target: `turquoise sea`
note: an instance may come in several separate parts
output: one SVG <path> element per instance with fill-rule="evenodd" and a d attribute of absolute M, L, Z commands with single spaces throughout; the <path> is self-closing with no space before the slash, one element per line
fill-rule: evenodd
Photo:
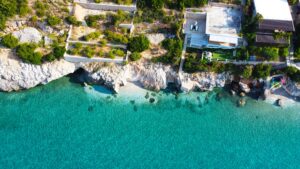
<path fill-rule="evenodd" d="M 259 101 L 248 99 L 246 106 L 241 108 L 235 105 L 238 98 L 232 97 L 220 90 L 215 92 L 182 94 L 176 96 L 167 92 L 154 93 L 136 89 L 124 91 L 123 94 L 113 95 L 102 87 L 96 86 L 92 88 L 73 83 L 66 77 L 44 86 L 40 86 L 30 90 L 12 93 L 0 93 L 0 169 L 108 169 L 112 168 L 125 169 L 151 168 L 156 169 L 207 169 L 214 168 L 219 169 L 226 168 L 230 169 L 245 168 L 276 168 L 280 169 L 299 168 L 300 164 L 300 103 L 284 109 Z M 216 96 L 216 92 L 222 92 L 223 97 L 219 100 Z M 154 98 L 156 103 L 149 103 L 149 98 Z"/>

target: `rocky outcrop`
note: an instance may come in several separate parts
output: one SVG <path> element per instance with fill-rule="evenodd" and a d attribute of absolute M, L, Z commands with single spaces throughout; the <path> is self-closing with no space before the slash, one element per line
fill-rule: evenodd
<path fill-rule="evenodd" d="M 188 74 L 184 73 L 179 75 L 172 67 L 160 64 L 156 64 L 147 62 L 141 63 L 135 63 L 123 66 L 119 65 L 104 66 L 103 64 L 89 64 L 82 67 L 87 71 L 86 78 L 87 82 L 94 83 L 104 85 L 112 89 L 116 92 L 118 92 L 120 87 L 124 85 L 128 82 L 136 82 L 140 84 L 145 88 L 152 90 L 158 91 L 167 88 L 168 83 L 173 83 L 180 87 L 182 91 L 187 92 L 198 89 L 205 91 L 210 91 L 217 87 L 224 87 L 227 81 L 231 80 L 231 76 L 227 74 L 204 73 Z"/>
<path fill-rule="evenodd" d="M 187 92 L 194 90 L 211 91 L 215 88 L 218 87 L 224 87 L 227 82 L 231 82 L 232 78 L 229 74 L 225 73 L 219 74 L 207 72 L 202 72 L 204 73 L 199 73 L 191 74 L 183 73 L 182 77 L 181 78 L 181 90 Z"/>
<path fill-rule="evenodd" d="M 241 82 L 239 82 L 239 86 L 241 91 L 247 93 L 249 93 L 251 90 L 249 86 L 247 86 L 249 85 Z"/>
<path fill-rule="evenodd" d="M 46 63 L 42 65 L 34 65 L 25 63 L 16 58 L 10 50 L 6 49 L 2 49 L 0 55 L 0 90 L 5 91 L 12 91 L 31 88 L 40 84 L 44 84 L 74 72 L 77 68 L 82 67 L 85 71 L 82 81 L 90 83 L 104 85 L 118 93 L 121 86 L 125 85 L 129 82 L 134 82 L 140 84 L 145 88 L 157 91 L 167 88 L 168 83 L 173 83 L 184 91 L 187 92 L 198 89 L 201 90 L 212 90 L 216 87 L 224 87 L 225 83 L 232 77 L 227 74 L 203 73 L 189 74 L 183 73 L 179 75 L 171 66 L 168 66 L 145 61 L 123 65 L 115 64 L 93 63 L 77 65 L 63 60 L 57 61 L 50 63 Z"/>
<path fill-rule="evenodd" d="M 76 66 L 74 64 L 64 61 L 65 60 L 56 61 L 52 63 L 46 63 L 42 65 L 34 65 L 25 63 L 21 61 L 15 57 L 11 50 L 5 49 L 1 49 L 0 52 L 0 91 L 14 91 L 24 89 L 28 89 L 36 86 L 40 84 L 46 84 L 53 80 L 57 79 L 74 72 L 76 70 Z"/>
<path fill-rule="evenodd" d="M 13 32 L 12 35 L 19 39 L 20 42 L 23 43 L 39 43 L 42 39 L 42 35 L 36 28 L 30 27 L 26 27 L 28 28 L 25 28 L 21 30 Z"/>
<path fill-rule="evenodd" d="M 169 66 L 165 66 L 160 64 L 144 63 L 134 63 L 123 66 L 121 65 L 117 65 L 113 64 L 108 66 L 107 65 L 99 64 L 91 63 L 93 64 L 84 65 L 83 68 L 87 71 L 86 78 L 87 82 L 94 83 L 104 85 L 112 89 L 116 92 L 118 92 L 120 87 L 124 85 L 128 82 L 137 82 L 145 88 L 157 91 L 166 88 L 168 83 L 171 82 L 177 83 L 178 81 L 177 77 L 178 77 L 177 73 Z"/>

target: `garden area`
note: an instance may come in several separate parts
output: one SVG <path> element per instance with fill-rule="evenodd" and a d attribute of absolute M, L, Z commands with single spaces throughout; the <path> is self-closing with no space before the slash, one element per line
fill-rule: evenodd
<path fill-rule="evenodd" d="M 114 59 L 118 58 L 122 59 L 126 56 L 126 52 L 124 49 L 105 46 L 89 45 L 78 43 L 74 43 L 76 44 L 71 44 L 67 52 L 68 54 L 78 56 L 83 56 L 88 58 L 97 57 Z"/>
<path fill-rule="evenodd" d="M 0 15 L 1 45 L 16 51 L 16 55 L 26 63 L 37 64 L 41 64 L 45 62 L 49 62 L 63 58 L 65 50 L 64 47 L 67 36 L 68 25 L 65 25 L 63 21 L 65 17 L 69 15 L 69 11 L 67 7 L 67 2 L 63 0 L 59 0 L 54 3 L 44 0 L 11 0 L 9 1 L 0 1 Z M 13 18 L 18 15 L 17 19 Z"/>

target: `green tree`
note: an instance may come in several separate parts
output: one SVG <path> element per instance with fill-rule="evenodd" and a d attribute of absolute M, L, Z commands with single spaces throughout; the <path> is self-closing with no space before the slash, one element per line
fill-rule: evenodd
<path fill-rule="evenodd" d="M 142 52 L 148 49 L 150 45 L 150 41 L 149 40 L 146 36 L 142 35 L 139 36 L 131 38 L 128 45 L 128 49 L 133 52 Z"/>
<path fill-rule="evenodd" d="M 48 15 L 47 20 L 48 25 L 53 26 L 55 26 L 61 23 L 61 19 L 59 17 L 55 16 L 49 16 Z"/>
<path fill-rule="evenodd" d="M 60 59 L 63 58 L 64 54 L 66 51 L 65 47 L 61 46 L 55 46 L 53 49 L 53 55 L 56 59 Z"/>
<path fill-rule="evenodd" d="M 10 48 L 14 48 L 18 46 L 19 40 L 11 34 L 8 34 L 3 37 L 2 38 L 1 42 L 3 46 Z"/>
<path fill-rule="evenodd" d="M 254 77 L 259 78 L 264 78 L 264 79 L 268 77 L 269 75 L 270 77 L 271 68 L 272 70 L 272 65 L 263 64 L 259 64 L 257 65 L 256 65 L 253 71 L 253 73 Z"/>
<path fill-rule="evenodd" d="M 300 82 L 300 72 L 297 68 L 293 67 L 287 67 L 285 70 L 285 71 L 289 78 L 290 76 L 291 80 L 295 81 L 296 82 Z"/>
<path fill-rule="evenodd" d="M 243 68 L 241 75 L 243 78 L 248 79 L 252 76 L 253 68 L 253 66 L 249 65 L 248 65 L 244 67 Z"/>

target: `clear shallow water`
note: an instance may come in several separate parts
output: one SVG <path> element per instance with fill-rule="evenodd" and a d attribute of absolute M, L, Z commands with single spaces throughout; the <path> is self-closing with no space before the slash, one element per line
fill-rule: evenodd
<path fill-rule="evenodd" d="M 222 100 L 217 102 L 215 93 L 198 93 L 180 95 L 177 100 L 173 94 L 148 94 L 156 100 L 156 104 L 151 104 L 144 97 L 146 92 L 141 90 L 128 90 L 128 94 L 122 94 L 115 97 L 111 95 L 101 87 L 85 88 L 77 84 L 70 83 L 68 78 L 64 78 L 48 85 L 17 93 L 0 93 L 0 169 L 49 168 L 53 169 L 60 168 L 84 169 L 95 168 L 173 168 L 293 168 L 297 168 L 300 164 L 300 106 L 296 105 L 292 107 L 283 109 L 261 102 L 249 100 L 244 108 L 235 107 L 237 98 L 230 97 L 225 94 Z"/>

